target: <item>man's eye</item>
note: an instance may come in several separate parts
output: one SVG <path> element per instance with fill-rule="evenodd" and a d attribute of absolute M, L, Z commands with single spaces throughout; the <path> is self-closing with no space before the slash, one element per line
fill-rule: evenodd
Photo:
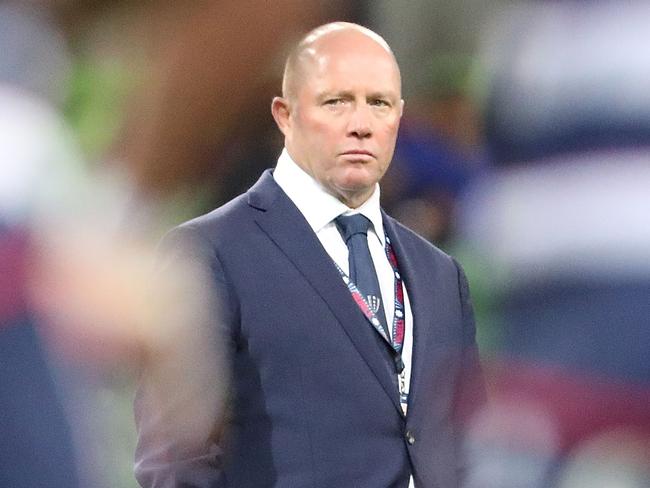
<path fill-rule="evenodd" d="M 323 103 L 326 105 L 338 105 L 344 102 L 343 101 L 343 100 L 339 98 L 334 98 L 332 99 L 328 99 Z"/>
<path fill-rule="evenodd" d="M 386 107 L 390 106 L 389 102 L 385 100 L 381 99 L 375 99 L 370 101 L 370 104 L 374 106 L 382 107 Z"/>

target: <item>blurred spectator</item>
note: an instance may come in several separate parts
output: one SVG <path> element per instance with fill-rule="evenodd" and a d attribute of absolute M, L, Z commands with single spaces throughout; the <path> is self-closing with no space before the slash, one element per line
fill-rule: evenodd
<path fill-rule="evenodd" d="M 475 419 L 473 451 L 478 466 L 468 486 L 476 487 L 644 487 L 650 485 L 650 232 L 648 217 L 650 210 L 650 99 L 647 86 L 650 81 L 650 64 L 643 51 L 649 40 L 650 6 L 641 2 L 548 2 L 512 9 L 491 29 L 484 60 L 488 83 L 486 133 L 497 170 L 469 191 L 464 217 L 465 234 L 488 261 L 501 322 L 500 360 L 491 367 L 493 405 Z"/>

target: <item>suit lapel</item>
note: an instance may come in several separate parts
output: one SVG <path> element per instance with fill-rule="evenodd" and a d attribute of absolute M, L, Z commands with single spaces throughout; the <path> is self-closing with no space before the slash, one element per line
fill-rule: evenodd
<path fill-rule="evenodd" d="M 250 205 L 262 211 L 258 213 L 256 220 L 259 226 L 282 251 L 309 283 L 316 293 L 320 295 L 338 321 L 393 403 L 396 409 L 400 411 L 398 394 L 392 377 L 393 373 L 378 351 L 374 332 L 354 301 L 331 260 L 313 231 L 300 212 L 274 181 L 268 170 L 248 193 Z"/>
<path fill-rule="evenodd" d="M 420 383 L 423 378 L 422 373 L 433 367 L 431 363 L 434 359 L 432 353 L 432 343 L 436 336 L 435 311 L 437 296 L 430 282 L 436 278 L 422 271 L 423 267 L 430 270 L 433 263 L 425 263 L 421 257 L 419 260 L 417 248 L 410 246 L 408 240 L 404 239 L 404 231 L 399 231 L 397 222 L 384 214 L 384 226 L 393 246 L 397 258 L 399 269 L 409 297 L 411 312 L 413 316 L 413 348 L 409 397 L 409 415 L 412 415 L 416 402 Z"/>

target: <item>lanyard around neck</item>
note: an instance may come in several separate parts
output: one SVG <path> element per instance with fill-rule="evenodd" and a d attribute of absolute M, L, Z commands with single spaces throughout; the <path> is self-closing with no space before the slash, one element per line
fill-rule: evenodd
<path fill-rule="evenodd" d="M 401 276 L 398 270 L 397 258 L 387 235 L 385 235 L 385 249 L 386 255 L 393 271 L 394 283 L 394 310 L 391 336 L 388 336 L 387 331 L 382 327 L 381 322 L 354 282 L 349 277 L 335 262 L 335 264 L 344 282 L 347 286 L 353 298 L 366 318 L 375 330 L 392 348 L 397 373 L 400 374 L 404 371 L 404 364 L 402 360 L 401 353 L 403 348 L 405 329 L 404 294 Z"/>

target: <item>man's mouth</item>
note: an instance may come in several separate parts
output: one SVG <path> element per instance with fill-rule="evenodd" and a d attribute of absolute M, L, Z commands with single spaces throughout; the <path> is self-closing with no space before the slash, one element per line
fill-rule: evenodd
<path fill-rule="evenodd" d="M 351 150 L 345 151 L 341 154 L 343 155 L 356 156 L 363 156 L 374 157 L 374 155 L 369 151 L 361 149 L 353 149 Z"/>

